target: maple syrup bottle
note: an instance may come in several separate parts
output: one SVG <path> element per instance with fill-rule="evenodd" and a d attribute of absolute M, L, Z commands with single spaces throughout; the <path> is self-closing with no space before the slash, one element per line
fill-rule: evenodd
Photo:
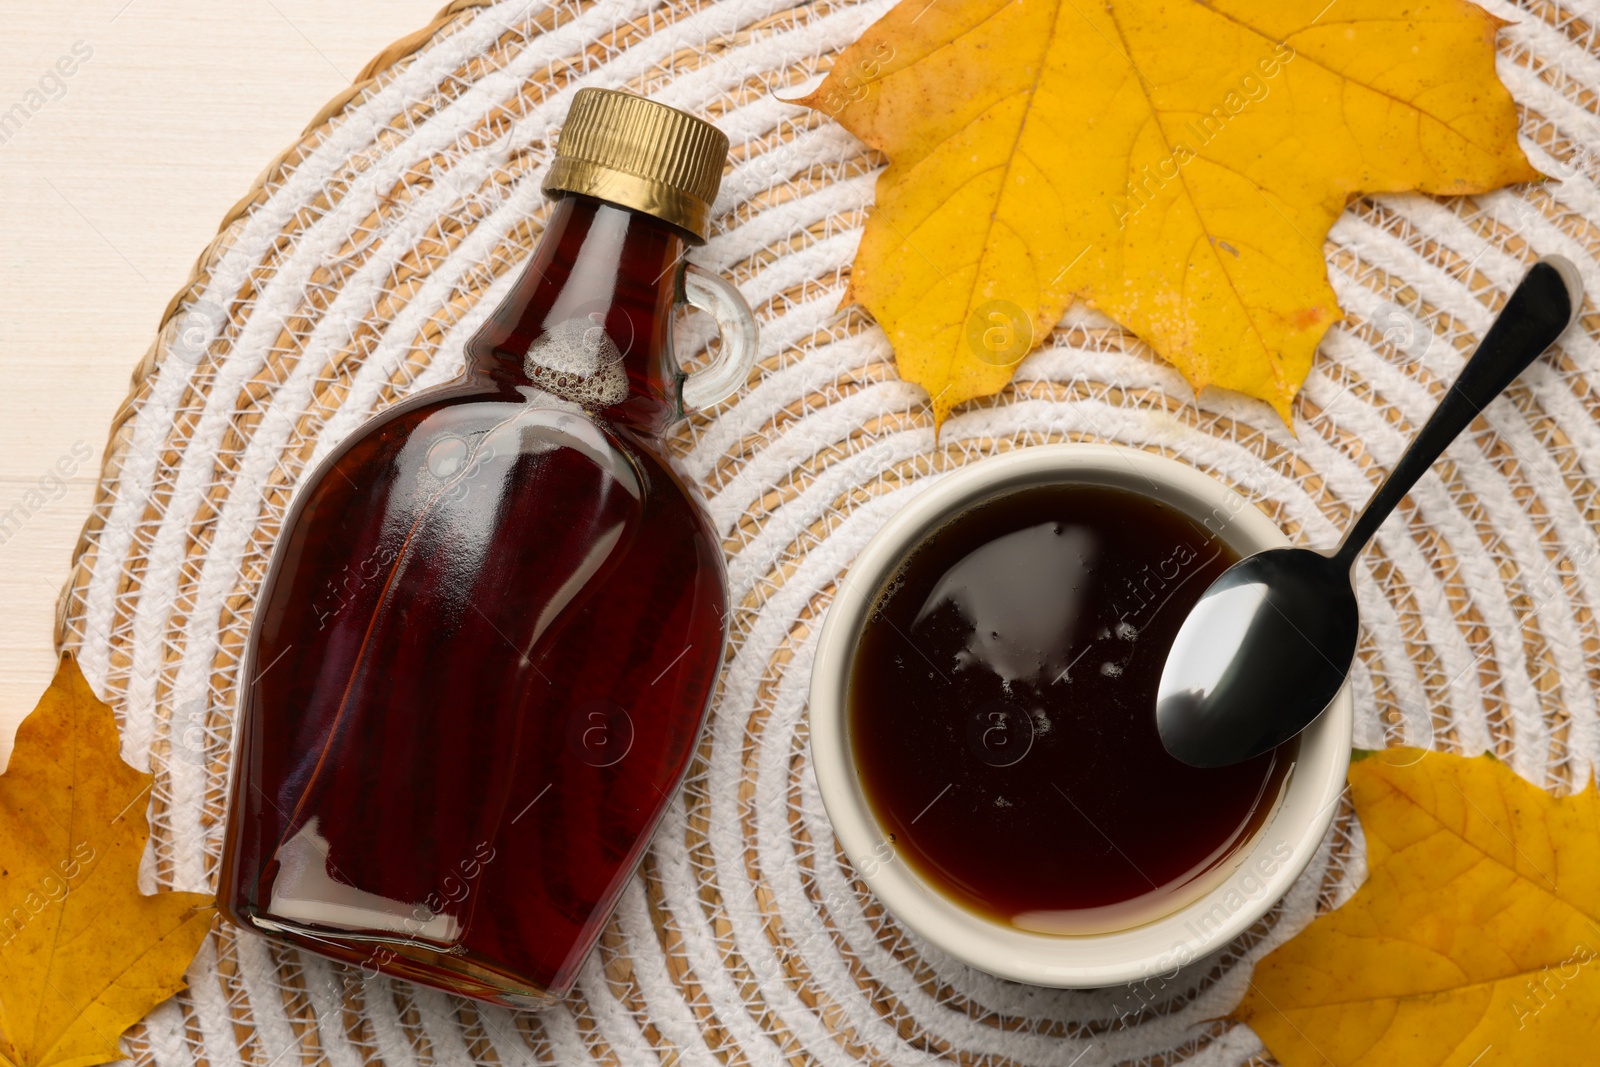
<path fill-rule="evenodd" d="M 729 141 L 706 122 L 631 94 L 588 89 L 576 94 L 544 189 L 559 198 L 543 238 L 503 306 L 468 344 L 465 376 L 390 409 L 338 447 L 297 496 L 263 589 L 250 639 L 218 902 L 232 922 L 354 965 L 510 1007 L 540 1006 L 567 993 L 686 770 L 711 698 L 725 643 L 726 580 L 720 546 L 695 495 L 665 460 L 658 435 L 689 408 L 718 403 L 745 381 L 756 351 L 755 319 L 731 285 L 682 261 L 686 248 L 704 238 Z M 708 367 L 685 378 L 670 349 L 672 317 L 684 301 L 713 314 L 723 334 L 721 352 Z"/>

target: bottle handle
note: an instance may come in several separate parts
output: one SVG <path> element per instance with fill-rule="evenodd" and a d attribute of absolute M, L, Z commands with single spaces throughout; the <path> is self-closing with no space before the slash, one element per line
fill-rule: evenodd
<path fill-rule="evenodd" d="M 685 409 L 693 410 L 709 408 L 732 396 L 747 380 L 758 350 L 758 326 L 755 317 L 739 290 L 719 275 L 687 262 L 680 278 L 684 299 L 691 307 L 710 313 L 716 321 L 722 340 L 721 352 L 711 364 L 687 376 L 682 385 L 681 397 Z"/>

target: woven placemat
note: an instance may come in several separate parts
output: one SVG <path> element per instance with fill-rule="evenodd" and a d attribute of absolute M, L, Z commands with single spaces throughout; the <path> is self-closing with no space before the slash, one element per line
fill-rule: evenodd
<path fill-rule="evenodd" d="M 1254 1034 L 1223 1022 L 1259 956 L 1350 894 L 1363 876 L 1359 831 L 1345 811 L 1291 895 L 1228 949 L 1160 980 L 1096 991 L 1047 991 L 999 981 L 942 956 L 882 912 L 836 847 L 808 763 L 804 699 L 816 634 L 840 573 L 887 516 L 942 473 L 985 455 L 1047 441 L 1113 441 L 1179 458 L 1228 483 L 1304 544 L 1327 545 L 1393 461 L 1527 266 L 1544 252 L 1569 256 L 1600 294 L 1600 52 L 1596 14 L 1538 0 L 1486 5 L 1505 19 L 1498 69 L 1520 104 L 1525 149 L 1555 181 L 1468 198 L 1372 196 L 1346 210 L 1325 248 L 1347 321 L 1328 334 L 1289 431 L 1265 405 L 1212 391 L 1199 398 L 1138 340 L 1096 315 L 1073 311 L 1000 395 L 959 409 L 936 444 L 924 394 L 897 379 L 886 339 L 861 313 L 837 308 L 881 161 L 830 120 L 773 95 L 809 80 L 889 6 L 889 2 L 460 2 L 377 58 L 241 199 L 171 305 L 115 424 L 98 493 L 62 604 L 59 640 L 118 711 L 128 760 L 155 773 L 145 889 L 214 887 L 241 654 L 258 587 L 295 486 L 331 447 L 378 409 L 458 373 L 463 343 L 505 291 L 546 217 L 539 184 L 573 92 L 586 85 L 627 88 L 712 118 L 734 144 L 713 238 L 694 258 L 738 282 L 764 322 L 760 368 L 737 399 L 679 426 L 670 444 L 686 475 L 703 488 L 726 549 L 737 615 L 711 724 L 690 774 L 570 1002 L 540 1014 L 505 1012 L 374 977 L 219 927 L 189 971 L 189 987 L 130 1033 L 135 1061 L 165 1064 L 693 1063 L 1232 1064 L 1265 1061 Z M 1595 305 L 1575 332 L 1486 412 L 1386 526 L 1358 569 L 1365 633 L 1354 678 L 1358 746 L 1413 743 L 1470 754 L 1491 748 L 1529 779 L 1560 793 L 1584 782 L 1600 750 L 1594 699 L 1600 684 L 1600 438 Z"/>

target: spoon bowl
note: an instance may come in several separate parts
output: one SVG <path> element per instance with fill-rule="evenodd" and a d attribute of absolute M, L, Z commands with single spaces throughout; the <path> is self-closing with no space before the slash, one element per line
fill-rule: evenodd
<path fill-rule="evenodd" d="M 1338 693 L 1349 672 L 1359 634 L 1359 615 L 1351 574 L 1355 560 L 1393 509 L 1449 444 L 1576 319 L 1583 295 L 1578 269 L 1562 257 L 1549 256 L 1536 263 L 1513 292 L 1481 342 L 1420 432 L 1353 522 L 1337 549 L 1328 554 L 1299 548 L 1272 549 L 1241 560 L 1215 580 L 1187 617 L 1170 649 L 1157 690 L 1157 723 L 1164 746 L 1176 758 L 1197 767 L 1220 767 L 1250 759 L 1297 735 L 1321 714 Z"/>
<path fill-rule="evenodd" d="M 1289 547 L 1265 551 L 1245 558 L 1220 575 L 1193 610 L 1171 648 L 1157 693 L 1158 727 L 1167 751 L 1198 768 L 1225 766 L 1270 749 L 1296 735 L 1310 721 L 1283 714 L 1286 703 L 1322 712 L 1336 697 L 1352 664 L 1359 633 L 1359 619 L 1349 571 L 1329 556 L 1311 550 Z"/>

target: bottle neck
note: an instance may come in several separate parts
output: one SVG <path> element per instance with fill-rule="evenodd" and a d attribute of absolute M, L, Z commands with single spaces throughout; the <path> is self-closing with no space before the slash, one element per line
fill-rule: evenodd
<path fill-rule="evenodd" d="M 533 389 L 599 412 L 609 419 L 645 433 L 656 434 L 681 415 L 680 391 L 682 375 L 671 352 L 670 333 L 687 241 L 679 229 L 652 216 L 585 196 L 567 195 L 557 202 L 541 240 L 509 295 L 468 345 L 468 374 L 522 391 Z"/>

